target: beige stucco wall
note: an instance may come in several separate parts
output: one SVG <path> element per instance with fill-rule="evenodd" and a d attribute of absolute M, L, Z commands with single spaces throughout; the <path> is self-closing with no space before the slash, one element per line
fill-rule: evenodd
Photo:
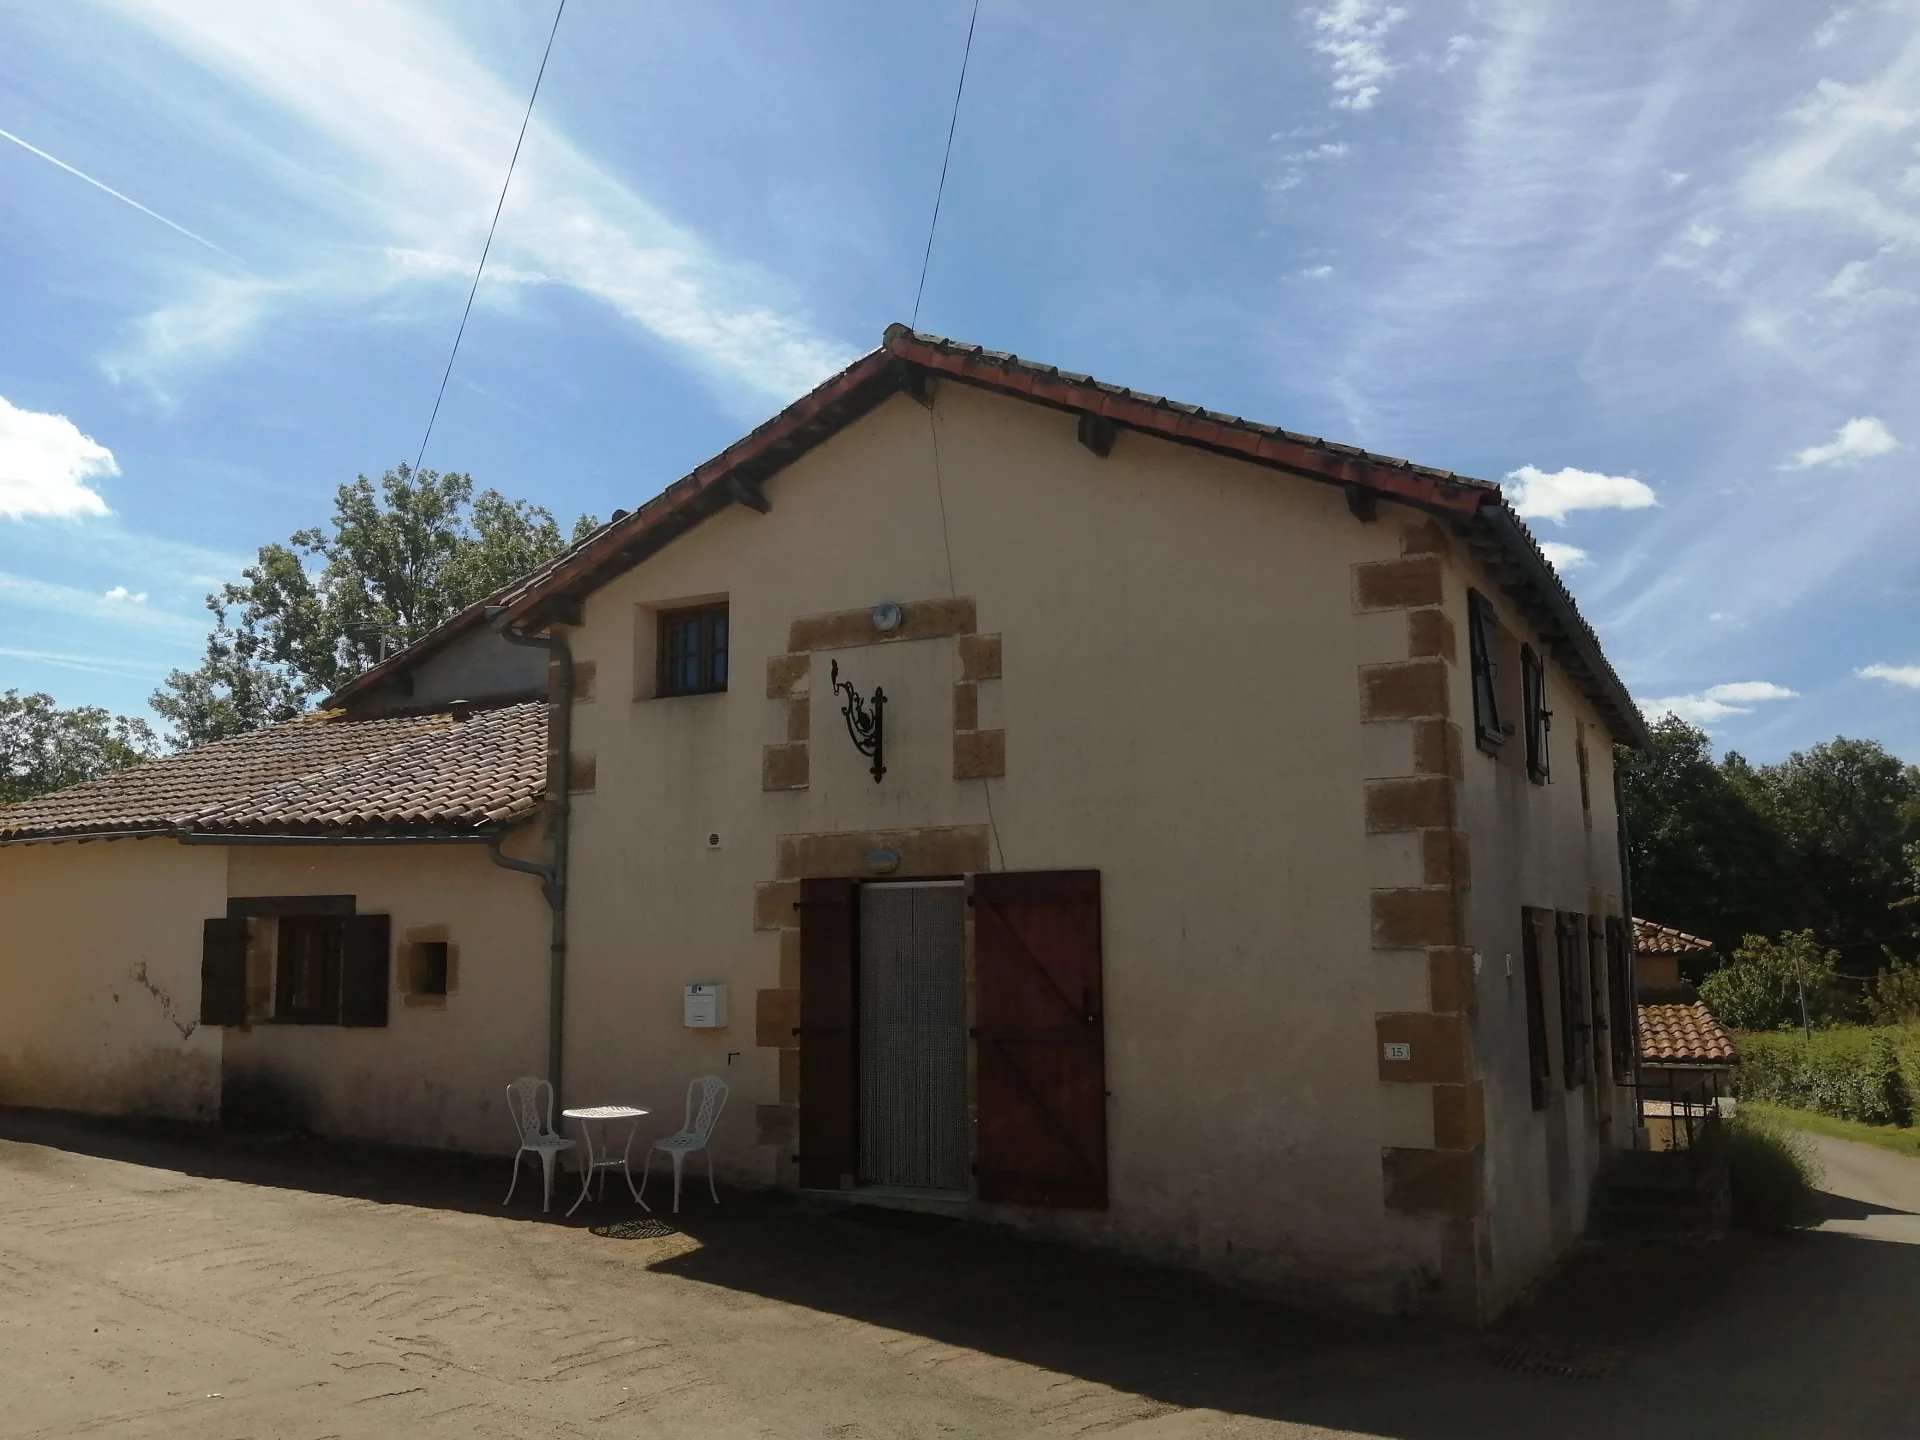
<path fill-rule="evenodd" d="M 1574 1091 L 1565 1088 L 1558 967 L 1550 922 L 1542 932 L 1541 967 L 1552 1075 L 1548 1110 L 1537 1112 L 1531 1106 L 1521 931 L 1523 906 L 1597 916 L 1621 913 L 1621 894 L 1612 741 L 1596 709 L 1574 686 L 1517 608 L 1459 546 L 1447 576 L 1447 603 L 1460 637 L 1460 663 L 1454 668 L 1452 706 L 1463 731 L 1464 773 L 1460 801 L 1471 848 L 1466 940 L 1478 953 L 1481 970 L 1474 1036 L 1486 1095 L 1487 1149 L 1485 1179 L 1490 1246 L 1489 1309 L 1502 1304 L 1584 1231 L 1590 1186 L 1607 1149 L 1631 1144 L 1633 1094 L 1612 1084 L 1610 1065 Z M 1517 729 L 1498 759 L 1474 745 L 1467 609 L 1469 585 L 1492 599 L 1501 625 L 1540 653 L 1546 664 L 1551 784 L 1534 784 L 1525 771 L 1522 717 L 1510 716 Z M 1581 733 L 1587 742 L 1589 809 L 1583 807 L 1575 747 Z M 1603 1131 L 1600 1116 L 1611 1106 L 1611 1132 Z"/>
<path fill-rule="evenodd" d="M 263 1076 L 294 1094 L 315 1131 L 381 1141 L 478 1151 L 510 1150 L 517 1143 L 504 1107 L 504 1086 L 519 1074 L 545 1074 L 549 915 L 535 879 L 494 866 L 479 845 L 339 847 L 301 845 L 232 848 L 227 893 L 234 897 L 352 893 L 358 912 L 391 915 L 394 984 L 387 1027 L 351 1028 L 263 1023 L 227 1029 L 224 1069 L 229 1086 Z M 410 1002 L 403 992 L 405 946 L 411 930 L 452 945 L 458 977 L 444 1002 Z"/>
<path fill-rule="evenodd" d="M 754 1107 L 778 1098 L 777 1052 L 755 1047 L 753 992 L 780 984 L 779 936 L 753 930 L 754 885 L 774 878 L 777 836 L 830 830 L 992 824 L 995 864 L 1012 870 L 1091 866 L 1103 872 L 1112 1209 L 1052 1220 L 1157 1255 L 1392 1306 L 1436 1263 L 1432 1228 L 1384 1211 L 1373 1015 L 1382 1006 L 1369 944 L 1356 669 L 1366 643 L 1352 616 L 1350 565 L 1400 553 L 1392 506 L 1371 526 L 1354 519 L 1340 492 L 1126 432 L 1105 461 L 1074 443 L 1074 418 L 945 383 L 937 391 L 940 473 L 936 491 L 927 410 L 900 396 L 771 480 L 771 515 L 733 508 L 591 596 L 573 646 L 598 668 L 595 699 L 575 707 L 575 750 L 595 755 L 596 790 L 576 798 L 568 1058 L 571 1098 L 675 1106 L 688 1077 L 714 1070 L 735 1085 L 719 1146 L 724 1170 L 763 1181 L 786 1178 L 786 1144 L 755 1144 Z M 1003 635 L 1003 678 L 980 686 L 980 727 L 1006 730 L 1005 779 L 952 779 L 952 639 L 816 653 L 812 661 L 809 786 L 763 792 L 762 747 L 787 738 L 786 703 L 765 698 L 765 660 L 785 653 L 794 616 L 952 594 L 977 600 L 979 632 Z M 731 601 L 733 685 L 725 695 L 646 700 L 652 608 L 725 593 Z M 886 687 L 889 774 L 877 787 L 849 742 L 826 681 L 833 657 L 863 692 Z M 733 1024 L 719 1033 L 681 1027 L 680 987 L 696 980 L 730 984 Z"/>
<path fill-rule="evenodd" d="M 0 1103 L 93 1112 L 149 1114 L 191 1119 L 211 1118 L 218 1106 L 222 1033 L 198 1026 L 202 919 L 225 913 L 226 853 L 220 849 L 183 846 L 168 838 L 96 842 L 0 846 Z"/>

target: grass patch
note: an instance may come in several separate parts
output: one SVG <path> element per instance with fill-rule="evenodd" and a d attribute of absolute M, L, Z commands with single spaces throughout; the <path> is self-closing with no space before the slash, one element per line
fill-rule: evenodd
<path fill-rule="evenodd" d="M 1875 1146 L 1912 1159 L 1920 1159 L 1920 1128 L 1872 1125 L 1839 1119 L 1810 1111 L 1749 1100 L 1741 1105 L 1741 1114 L 1753 1114 L 1780 1127 L 1805 1131 Z"/>
<path fill-rule="evenodd" d="M 1726 1129 L 1723 1142 L 1727 1160 L 1733 1223 L 1746 1229 L 1779 1231 L 1811 1224 L 1818 1218 L 1815 1200 L 1823 1176 L 1805 1138 L 1750 1107 L 1742 1106 Z"/>

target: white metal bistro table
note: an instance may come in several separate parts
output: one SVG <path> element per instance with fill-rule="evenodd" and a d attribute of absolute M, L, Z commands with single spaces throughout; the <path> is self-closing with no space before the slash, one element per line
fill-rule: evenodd
<path fill-rule="evenodd" d="M 638 1120 L 651 1112 L 646 1108 L 621 1105 L 603 1105 L 564 1109 L 563 1118 L 575 1120 L 580 1127 L 584 1152 L 581 1193 L 567 1213 L 569 1218 L 588 1196 L 596 1172 L 601 1176 L 601 1192 L 604 1196 L 605 1171 L 616 1168 L 621 1170 L 635 1201 L 651 1213 L 633 1183 L 628 1163 L 632 1143 L 637 1132 Z M 629 1130 L 621 1156 L 612 1158 L 609 1140 L 603 1129 L 601 1147 L 596 1155 L 593 1132 L 594 1122 L 630 1121 Z"/>

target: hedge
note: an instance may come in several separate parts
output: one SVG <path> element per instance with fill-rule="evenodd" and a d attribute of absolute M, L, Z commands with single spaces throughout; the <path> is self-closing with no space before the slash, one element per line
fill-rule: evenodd
<path fill-rule="evenodd" d="M 1796 1032 L 1754 1032 L 1741 1035 L 1737 1042 L 1740 1058 L 1736 1079 L 1737 1094 L 1745 1098 L 1810 1110 L 1840 1119 L 1879 1125 L 1912 1125 L 1920 1092 L 1920 1027 L 1884 1028 L 1852 1026 L 1815 1031 L 1809 1040 Z"/>

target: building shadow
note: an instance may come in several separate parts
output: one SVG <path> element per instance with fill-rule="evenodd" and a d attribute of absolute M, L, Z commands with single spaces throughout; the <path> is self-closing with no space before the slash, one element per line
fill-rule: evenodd
<path fill-rule="evenodd" d="M 1259 1436 L 1264 1423 L 1403 1440 L 1481 1440 L 1488 1436 L 1699 1440 L 1700 1435 L 1920 1435 L 1920 1370 L 1911 1361 L 1911 1323 L 1920 1289 L 1920 1245 L 1839 1230 L 1698 1246 L 1631 1245 L 1584 1248 L 1496 1325 L 1483 1332 L 1314 1310 L 1220 1287 L 1185 1272 L 1139 1264 L 983 1224 L 727 1187 L 717 1208 L 696 1185 L 673 1216 L 665 1185 L 648 1192 L 654 1214 L 638 1212 L 618 1180 L 570 1221 L 562 1213 L 577 1191 L 557 1185 L 553 1213 L 540 1215 L 536 1172 L 523 1176 L 513 1209 L 503 1210 L 506 1159 L 414 1151 L 299 1136 L 0 1110 L 0 1138 L 217 1179 L 459 1212 L 577 1231 L 581 1257 L 619 1256 L 630 1286 L 662 1280 L 722 1290 L 885 1331 L 874 1364 L 924 1364 L 928 1376 L 993 1374 L 975 1359 L 946 1372 L 948 1358 L 992 1357 L 1141 1400 L 1142 1435 Z M 1901 1224 L 1899 1212 L 1831 1195 L 1836 1217 Z M 1168 1430 L 1154 1428 L 1153 1417 L 1176 1409 L 1217 1413 Z"/>

